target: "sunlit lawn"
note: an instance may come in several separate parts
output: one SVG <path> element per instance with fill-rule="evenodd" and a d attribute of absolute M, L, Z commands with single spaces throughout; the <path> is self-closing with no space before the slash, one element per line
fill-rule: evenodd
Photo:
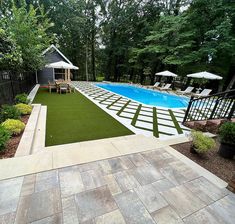
<path fill-rule="evenodd" d="M 40 89 L 35 98 L 34 103 L 40 103 L 43 105 L 47 105 L 47 113 L 46 142 L 46 146 L 70 143 L 83 141 L 113 137 L 133 134 L 132 132 L 108 114 L 98 107 L 93 103 L 81 94 L 77 92 L 75 93 L 59 94 L 54 92 L 50 94 L 47 89 Z"/>

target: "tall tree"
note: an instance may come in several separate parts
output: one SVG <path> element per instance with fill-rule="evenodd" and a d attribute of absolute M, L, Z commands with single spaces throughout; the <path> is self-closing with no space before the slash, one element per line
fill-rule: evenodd
<path fill-rule="evenodd" d="M 7 10 L 7 14 L 3 14 L 1 26 L 9 36 L 9 38 L 13 40 L 17 46 L 17 49 L 19 49 L 22 59 L 22 64 L 19 64 L 18 69 L 25 70 L 36 70 L 40 68 L 44 65 L 43 57 L 41 53 L 50 43 L 52 39 L 47 33 L 47 31 L 52 25 L 49 19 L 47 18 L 43 7 L 38 7 L 36 8 L 31 4 L 28 6 L 25 0 L 17 1 L 17 5 L 13 1 L 12 7 Z"/>

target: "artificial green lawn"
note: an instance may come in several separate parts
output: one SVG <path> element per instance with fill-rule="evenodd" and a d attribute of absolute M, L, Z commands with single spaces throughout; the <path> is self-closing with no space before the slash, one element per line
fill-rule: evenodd
<path fill-rule="evenodd" d="M 88 99 L 78 92 L 74 93 L 60 94 L 54 92 L 50 94 L 47 89 L 40 89 L 35 98 L 33 103 L 39 103 L 43 105 L 47 105 L 46 145 L 47 146 L 70 143 L 83 141 L 128 135 L 133 134 L 132 132 L 97 106 Z"/>

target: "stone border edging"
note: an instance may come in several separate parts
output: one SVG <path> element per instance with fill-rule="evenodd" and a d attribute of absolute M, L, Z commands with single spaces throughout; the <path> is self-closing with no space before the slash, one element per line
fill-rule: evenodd
<path fill-rule="evenodd" d="M 30 101 L 30 103 L 32 103 L 35 97 L 40 86 L 40 84 L 36 84 L 33 89 L 32 89 L 28 95 L 27 99 L 31 100 Z"/>
<path fill-rule="evenodd" d="M 38 119 L 40 112 L 41 108 L 41 104 L 33 104 L 33 109 L 31 114 L 29 118 L 25 128 L 19 144 L 16 152 L 14 157 L 19 157 L 29 155 L 31 154 L 32 147 L 34 139 L 34 137 L 37 125 Z"/>

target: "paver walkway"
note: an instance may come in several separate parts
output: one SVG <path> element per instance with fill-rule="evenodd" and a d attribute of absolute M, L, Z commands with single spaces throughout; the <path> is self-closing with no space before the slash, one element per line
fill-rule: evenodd
<path fill-rule="evenodd" d="M 134 132 L 137 134 L 149 134 L 159 138 L 188 133 L 189 129 L 181 124 L 183 120 L 185 114 L 184 110 L 178 109 L 166 109 L 157 107 L 153 107 L 141 104 L 122 96 L 110 92 L 104 89 L 97 87 L 90 82 L 82 82 L 74 81 L 73 84 L 78 90 L 99 106 L 104 109 L 109 113 L 115 114 L 115 117 L 125 125 L 126 124 L 135 128 L 134 131 L 139 130 L 143 132 Z"/>
<path fill-rule="evenodd" d="M 235 223 L 235 195 L 224 188 L 220 188 L 213 184 L 168 152 L 163 148 L 159 148 L 154 150 L 117 157 L 48 171 L 0 181 L 0 223 L 32 223 L 37 224 L 60 223 L 73 224 L 77 223 L 84 224 L 148 224 L 195 223 L 200 224 L 211 223 L 215 224 L 220 223 L 226 223 L 231 224 Z"/>

